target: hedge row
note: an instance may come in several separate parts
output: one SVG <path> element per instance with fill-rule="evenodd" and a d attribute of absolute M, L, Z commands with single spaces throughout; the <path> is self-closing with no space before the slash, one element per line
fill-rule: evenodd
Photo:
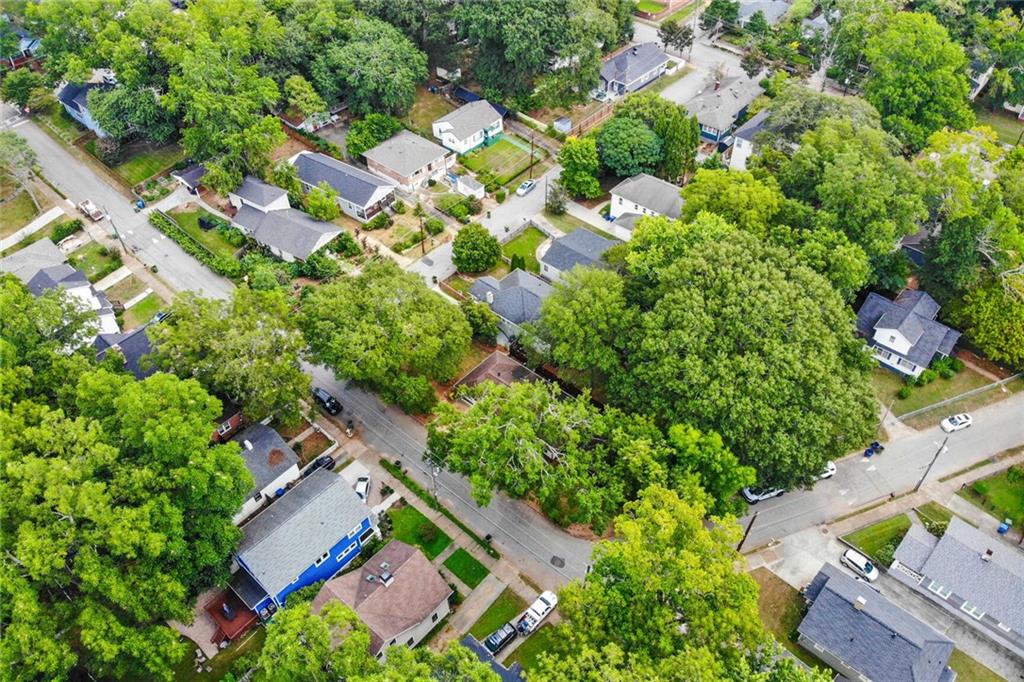
<path fill-rule="evenodd" d="M 150 215 L 150 223 L 159 230 L 176 242 L 184 250 L 219 275 L 232 279 L 238 278 L 241 273 L 241 265 L 235 258 L 223 256 L 219 257 L 215 255 L 190 235 L 173 220 L 161 213 L 153 211 Z"/>

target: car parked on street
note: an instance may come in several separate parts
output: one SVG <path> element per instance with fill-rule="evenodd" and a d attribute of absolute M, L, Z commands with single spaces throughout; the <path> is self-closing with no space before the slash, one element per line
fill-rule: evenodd
<path fill-rule="evenodd" d="M 358 477 L 354 489 L 358 497 L 365 502 L 367 501 L 369 495 L 371 484 L 371 480 L 368 476 Z"/>
<path fill-rule="evenodd" d="M 840 562 L 855 573 L 870 582 L 877 580 L 880 574 L 877 568 L 866 556 L 852 549 L 848 549 L 840 556 Z"/>
<path fill-rule="evenodd" d="M 77 204 L 77 209 L 93 221 L 97 222 L 106 217 L 106 214 L 90 200 L 85 200 Z"/>
<path fill-rule="evenodd" d="M 496 655 L 510 643 L 514 640 L 517 635 L 517 631 L 511 622 L 508 622 L 486 638 L 483 643 L 485 648 L 493 655 Z"/>
<path fill-rule="evenodd" d="M 329 393 L 323 389 L 317 387 L 312 390 L 314 400 L 330 414 L 335 415 L 339 414 L 343 409 L 342 405 Z"/>
<path fill-rule="evenodd" d="M 750 504 L 756 504 L 761 501 L 784 495 L 785 490 L 780 488 L 748 488 L 743 489 L 741 493 L 745 500 Z"/>
<path fill-rule="evenodd" d="M 819 475 L 817 479 L 822 480 L 828 479 L 834 476 L 837 470 L 836 464 L 832 461 L 827 461 L 825 468 Z"/>
<path fill-rule="evenodd" d="M 963 413 L 945 418 L 940 422 L 940 426 L 945 433 L 950 433 L 962 430 L 972 426 L 973 420 L 970 414 Z"/>
<path fill-rule="evenodd" d="M 536 186 L 536 181 L 531 180 L 527 180 L 520 184 L 516 191 L 516 195 L 521 197 L 525 196 L 531 192 Z"/>

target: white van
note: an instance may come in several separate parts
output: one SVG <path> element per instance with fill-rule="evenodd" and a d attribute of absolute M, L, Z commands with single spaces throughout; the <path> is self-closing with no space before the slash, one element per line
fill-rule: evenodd
<path fill-rule="evenodd" d="M 879 571 L 869 559 L 860 553 L 852 549 L 848 549 L 842 555 L 840 560 L 843 565 L 849 568 L 855 573 L 872 582 L 878 579 L 879 575 Z"/>

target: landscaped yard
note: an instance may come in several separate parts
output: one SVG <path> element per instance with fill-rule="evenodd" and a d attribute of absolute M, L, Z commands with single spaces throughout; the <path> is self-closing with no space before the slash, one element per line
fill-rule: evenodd
<path fill-rule="evenodd" d="M 432 134 L 432 122 L 453 110 L 452 104 L 439 95 L 431 93 L 424 87 L 419 87 L 417 91 L 416 99 L 410 111 L 402 120 L 405 125 L 425 136 L 429 139 L 433 139 Z"/>
<path fill-rule="evenodd" d="M 993 112 L 983 105 L 979 104 L 974 108 L 978 124 L 990 126 L 997 133 L 999 140 L 1005 144 L 1015 145 L 1024 131 L 1024 122 L 1019 121 L 1014 114 L 1000 108 Z"/>
<path fill-rule="evenodd" d="M 428 559 L 433 560 L 451 543 L 451 538 L 411 505 L 398 508 L 393 508 L 387 512 L 392 521 L 393 527 L 393 534 L 396 539 L 421 548 Z"/>
<path fill-rule="evenodd" d="M 50 107 L 48 111 L 43 112 L 40 117 L 45 120 L 41 127 L 48 132 L 54 133 L 65 142 L 70 142 L 83 135 L 85 129 L 72 119 L 61 105 L 57 104 Z"/>
<path fill-rule="evenodd" d="M 462 164 L 472 171 L 478 172 L 484 169 L 490 169 L 499 184 L 508 184 L 530 166 L 530 148 L 529 143 L 504 135 L 489 146 L 479 148 L 461 158 Z M 546 152 L 538 146 L 534 151 L 534 159 L 538 161 L 546 157 Z"/>
<path fill-rule="evenodd" d="M 223 234 L 215 228 L 204 230 L 200 228 L 198 222 L 200 217 L 217 218 L 212 214 L 194 204 L 189 203 L 169 213 L 179 225 L 193 238 L 217 256 L 233 257 L 240 247 L 231 244 Z"/>
<path fill-rule="evenodd" d="M 506 587 L 503 591 L 491 605 L 471 627 L 469 631 L 475 638 L 481 641 L 497 629 L 517 616 L 526 609 L 527 603 L 522 599 L 510 588 Z"/>
<path fill-rule="evenodd" d="M 111 302 L 116 301 L 123 304 L 145 291 L 146 285 L 143 281 L 134 275 L 130 275 L 103 291 Z"/>
<path fill-rule="evenodd" d="M 6 249 L 0 252 L 0 257 L 6 256 L 26 247 L 35 242 L 45 238 L 50 238 L 56 228 L 67 221 L 65 216 L 61 216 L 52 221 L 45 226 Z"/>
<path fill-rule="evenodd" d="M 475 589 L 487 576 L 489 572 L 487 568 L 463 548 L 458 548 L 442 564 L 471 589 Z"/>
<path fill-rule="evenodd" d="M 506 667 L 510 667 L 514 663 L 518 662 L 524 670 L 528 671 L 537 665 L 540 654 L 550 649 L 554 641 L 555 629 L 551 624 L 545 624 L 532 634 L 513 651 L 503 662 Z"/>
<path fill-rule="evenodd" d="M 126 147 L 121 155 L 122 160 L 110 168 L 131 187 L 164 170 L 168 169 L 185 158 L 183 149 L 176 142 L 156 148 L 150 144 L 137 144 Z M 96 157 L 96 140 L 91 140 L 85 144 L 85 149 Z"/>
<path fill-rule="evenodd" d="M 193 663 L 194 657 L 193 652 L 197 648 L 193 642 L 188 642 L 186 657 L 174 668 L 173 678 L 177 681 L 191 682 L 196 681 L 202 681 L 206 682 L 220 680 L 231 670 L 231 666 L 241 657 L 250 653 L 258 655 L 265 643 L 266 631 L 264 627 L 257 626 L 244 635 L 244 639 L 234 642 L 226 649 L 220 652 L 208 662 L 213 671 L 206 673 L 197 673 Z M 238 670 L 235 679 L 240 679 L 246 670 Z"/>
<path fill-rule="evenodd" d="M 526 269 L 535 273 L 540 273 L 539 262 L 536 257 L 536 251 L 540 244 L 547 239 L 547 235 L 535 227 L 529 226 L 525 231 L 502 246 L 503 255 L 511 259 L 516 254 L 524 257 L 526 264 Z"/>
<path fill-rule="evenodd" d="M 123 330 L 127 331 L 138 327 L 152 319 L 159 311 L 162 306 L 163 302 L 155 292 L 146 296 L 137 303 L 124 311 L 123 318 Z"/>
<path fill-rule="evenodd" d="M 981 480 L 958 492 L 961 496 L 1001 521 L 1006 518 L 1012 519 L 1015 529 L 1024 526 L 1024 465 L 1018 465 L 1001 473 Z"/>
<path fill-rule="evenodd" d="M 937 378 L 925 386 L 914 386 L 909 397 L 901 400 L 896 396 L 905 383 L 902 376 L 882 367 L 878 367 L 873 370 L 872 381 L 876 397 L 887 407 L 891 402 L 893 415 L 900 416 L 991 383 L 989 379 L 969 368 L 965 367 L 951 379 Z"/>
<path fill-rule="evenodd" d="M 950 658 L 948 664 L 957 674 L 957 682 L 1000 682 L 1004 679 L 999 675 L 958 649 L 955 649 Z"/>
<path fill-rule="evenodd" d="M 911 519 L 905 514 L 899 514 L 869 525 L 844 536 L 843 540 L 856 547 L 863 553 L 881 565 L 888 565 L 886 558 L 891 559 L 891 553 L 886 548 L 895 549 L 911 526 Z"/>
<path fill-rule="evenodd" d="M 806 664 L 830 670 L 827 666 L 791 638 L 804 615 L 805 602 L 799 592 L 766 568 L 761 567 L 750 572 L 751 577 L 759 584 L 758 609 L 762 620 L 767 630 L 771 632 L 779 643 Z"/>
<path fill-rule="evenodd" d="M 96 242 L 91 242 L 70 253 L 67 260 L 71 266 L 84 272 L 89 281 L 94 283 L 121 267 L 122 263 L 121 253 L 115 248 L 110 248 Z"/>
<path fill-rule="evenodd" d="M 17 192 L 9 199 L 0 204 L 0 237 L 8 237 L 29 223 L 37 214 L 36 208 L 29 194 L 23 190 Z"/>

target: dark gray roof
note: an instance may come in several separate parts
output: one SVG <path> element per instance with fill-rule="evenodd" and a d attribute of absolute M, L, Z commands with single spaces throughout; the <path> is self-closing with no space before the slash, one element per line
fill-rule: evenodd
<path fill-rule="evenodd" d="M 239 570 L 234 573 L 229 583 L 231 589 L 250 609 L 254 609 L 264 600 L 268 597 L 266 592 L 245 570 Z"/>
<path fill-rule="evenodd" d="M 631 232 L 635 229 L 637 221 L 644 216 L 641 214 L 629 212 L 621 214 L 613 221 L 613 224 L 621 227 Z"/>
<path fill-rule="evenodd" d="M 733 136 L 753 142 L 757 133 L 764 129 L 770 112 L 767 109 L 763 109 L 748 120 L 734 131 Z"/>
<path fill-rule="evenodd" d="M 501 113 L 487 101 L 482 100 L 472 101 L 437 119 L 432 123 L 450 123 L 452 135 L 461 140 L 468 138 L 487 127 L 502 119 Z"/>
<path fill-rule="evenodd" d="M 68 83 L 61 91 L 58 95 L 58 100 L 63 104 L 82 112 L 87 110 L 87 98 L 88 92 L 95 88 L 100 88 L 107 87 L 102 83 L 96 83 L 74 84 Z"/>
<path fill-rule="evenodd" d="M 501 317 L 515 324 L 520 324 L 538 319 L 542 302 L 552 291 L 552 286 L 531 273 L 518 269 L 506 275 L 501 281 L 489 276 L 481 277 L 473 283 L 469 292 L 474 298 L 486 302 L 488 292 L 493 293 L 493 302 L 489 304 L 492 310 Z"/>
<path fill-rule="evenodd" d="M 474 653 L 481 662 L 487 663 L 503 682 L 524 682 L 521 665 L 517 662 L 513 663 L 511 667 L 507 668 L 495 660 L 488 650 L 477 640 L 472 635 L 468 634 L 459 642 Z"/>
<path fill-rule="evenodd" d="M 378 189 L 384 187 L 394 188 L 395 184 L 320 153 L 304 152 L 299 154 L 295 160 L 295 165 L 299 179 L 310 185 L 317 185 L 321 182 L 327 182 L 342 198 L 358 206 L 367 206 Z"/>
<path fill-rule="evenodd" d="M 171 175 L 192 188 L 198 187 L 200 185 L 202 178 L 206 175 L 207 171 L 206 167 L 202 164 L 196 164 L 183 169 L 172 172 Z"/>
<path fill-rule="evenodd" d="M 627 85 L 667 62 L 669 58 L 654 41 L 637 45 L 606 61 L 601 70 L 601 78 L 608 82 L 620 82 Z"/>
<path fill-rule="evenodd" d="M 859 333 L 870 340 L 876 328 L 897 329 L 913 344 L 907 354 L 899 354 L 890 348 L 886 349 L 920 366 L 928 366 L 937 352 L 949 356 L 961 334 L 960 333 L 932 319 L 940 307 L 926 292 L 906 290 L 893 301 L 873 292 L 868 295 L 858 312 L 856 325 Z"/>
<path fill-rule="evenodd" d="M 111 334 L 100 334 L 94 342 L 97 352 L 97 360 L 103 360 L 108 350 L 116 345 L 125 359 L 125 368 L 139 380 L 146 378 L 157 371 L 156 367 L 148 367 L 143 369 L 140 362 L 143 357 L 152 353 L 152 348 L 146 330 L 150 323 L 148 323 L 130 332 Z"/>
<path fill-rule="evenodd" d="M 938 538 L 930 533 L 921 525 L 913 524 L 909 529 L 898 547 L 894 556 L 904 565 L 919 573 L 938 542 Z"/>
<path fill-rule="evenodd" d="M 247 176 L 242 183 L 233 193 L 237 196 L 256 205 L 265 207 L 284 196 L 287 196 L 287 191 L 283 189 L 264 182 L 252 176 Z"/>
<path fill-rule="evenodd" d="M 799 632 L 824 648 L 870 679 L 891 682 L 938 682 L 944 679 L 949 658 L 954 648 L 953 642 L 891 602 L 881 594 L 844 574 L 829 564 L 825 564 L 805 594 L 813 602 L 798 628 Z M 861 608 L 856 607 L 861 599 Z"/>
<path fill-rule="evenodd" d="M 566 271 L 577 265 L 588 266 L 600 260 L 602 254 L 618 242 L 600 236 L 584 228 L 578 228 L 567 235 L 554 239 L 546 253 L 542 256 L 541 261 L 560 271 Z"/>
<path fill-rule="evenodd" d="M 984 610 L 987 614 L 1018 632 L 1024 632 L 1024 553 L 1000 539 L 987 535 L 954 515 L 943 537 L 937 540 L 917 572 L 953 591 L 957 595 Z M 905 539 L 897 549 L 896 558 L 911 567 L 918 558 L 918 549 Z M 987 560 L 982 558 L 990 549 L 992 553 Z"/>
<path fill-rule="evenodd" d="M 740 6 L 738 16 L 738 23 L 745 24 L 755 13 L 759 11 L 763 13 L 769 25 L 775 25 L 789 10 L 792 5 L 784 0 L 740 0 Z"/>
<path fill-rule="evenodd" d="M 254 488 L 249 492 L 250 496 L 263 489 L 291 467 L 298 464 L 298 458 L 277 431 L 265 425 L 257 423 L 249 427 L 232 439 L 241 445 L 241 455 L 254 479 Z M 252 449 L 247 448 L 246 441 L 251 445 Z"/>
<path fill-rule="evenodd" d="M 449 152 L 443 147 L 427 140 L 420 136 L 407 130 L 403 130 L 392 137 L 364 153 L 365 158 L 372 160 L 404 176 L 409 176 L 424 168 L 429 164 L 445 157 Z"/>
<path fill-rule="evenodd" d="M 611 194 L 619 196 L 657 213 L 674 219 L 679 217 L 684 202 L 680 194 L 681 188 L 666 181 L 647 174 L 642 173 L 622 181 L 611 190 Z"/>
<path fill-rule="evenodd" d="M 266 213 L 247 205 L 242 205 L 238 210 L 233 221 L 243 227 L 258 243 L 275 248 L 304 260 L 314 253 L 324 236 L 329 235 L 333 238 L 342 232 L 341 228 L 331 223 L 318 221 L 302 211 L 293 208 L 270 211 Z"/>
<path fill-rule="evenodd" d="M 763 92 L 763 87 L 744 75 L 723 79 L 715 91 L 713 82 L 706 86 L 704 90 L 684 105 L 689 113 L 696 116 L 700 124 L 718 130 L 726 130 L 731 127 L 740 113 L 744 109 L 758 96 Z"/>
<path fill-rule="evenodd" d="M 66 257 L 54 243 L 48 239 L 41 239 L 5 257 L 0 260 L 0 272 L 10 272 L 26 285 L 42 269 L 66 263 Z"/>
<path fill-rule="evenodd" d="M 243 526 L 244 537 L 236 553 L 268 593 L 276 596 L 299 575 L 370 515 L 370 511 L 343 478 L 329 470 L 319 469 Z"/>
<path fill-rule="evenodd" d="M 42 295 L 45 291 L 62 286 L 71 288 L 91 285 L 83 273 L 66 264 L 60 264 L 40 269 L 27 283 L 27 288 L 36 296 Z"/>

